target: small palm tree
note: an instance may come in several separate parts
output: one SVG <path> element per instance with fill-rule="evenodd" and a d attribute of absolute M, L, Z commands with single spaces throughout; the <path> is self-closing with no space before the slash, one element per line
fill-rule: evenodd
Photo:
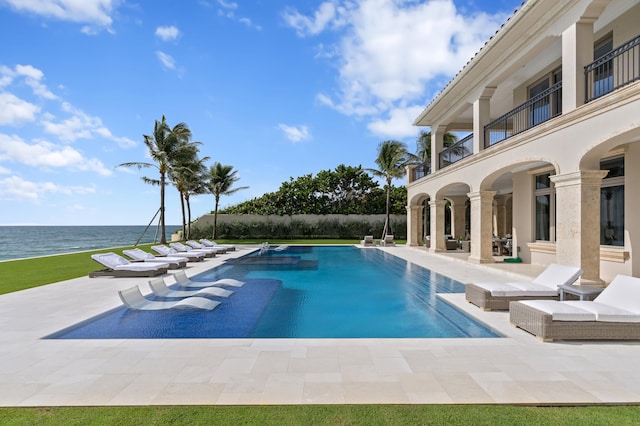
<path fill-rule="evenodd" d="M 248 186 L 231 189 L 234 183 L 238 181 L 237 171 L 233 171 L 233 166 L 227 165 L 223 165 L 216 161 L 213 166 L 210 167 L 208 175 L 209 180 L 208 185 L 209 192 L 214 195 L 215 201 L 214 215 L 213 236 L 214 240 L 216 238 L 217 218 L 220 196 L 225 195 L 231 195 L 240 190 L 247 189 Z"/>
<path fill-rule="evenodd" d="M 431 131 L 421 131 L 417 139 L 417 150 L 416 155 L 419 161 L 424 164 L 429 163 L 431 158 Z M 446 148 L 451 146 L 455 144 L 458 140 L 457 136 L 451 133 L 445 133 L 443 136 L 443 146 Z"/>
<path fill-rule="evenodd" d="M 160 186 L 160 206 L 159 210 L 160 214 L 161 240 L 162 245 L 166 243 L 165 217 L 165 191 L 167 174 L 173 165 L 183 156 L 187 154 L 189 149 L 192 149 L 190 140 L 191 136 L 191 131 L 185 123 L 180 123 L 172 128 L 167 124 L 164 114 L 161 121 L 155 120 L 154 130 L 152 135 L 143 135 L 145 144 L 149 150 L 149 154 L 154 163 L 140 162 L 129 162 L 120 164 L 121 167 L 136 167 L 139 169 L 153 167 L 158 169 L 159 173 L 159 179 L 155 179 L 146 177 L 142 177 L 143 181 L 150 184 Z"/>
<path fill-rule="evenodd" d="M 390 217 L 390 200 L 391 184 L 393 179 L 402 177 L 405 172 L 405 166 L 417 161 L 417 157 L 413 154 L 409 153 L 405 144 L 399 141 L 393 140 L 387 140 L 379 144 L 378 149 L 378 155 L 375 161 L 379 168 L 377 169 L 366 169 L 376 176 L 385 179 L 386 187 L 386 219 L 382 235 L 384 239 L 388 233 L 391 234 Z"/>
<path fill-rule="evenodd" d="M 202 185 L 202 176 L 205 172 L 206 167 L 204 163 L 209 160 L 209 156 L 199 159 L 197 155 L 199 151 L 197 147 L 200 143 L 194 142 L 184 153 L 180 158 L 177 158 L 169 173 L 169 178 L 179 192 L 182 215 L 182 223 L 183 235 L 186 239 L 190 239 L 190 226 L 191 222 L 190 211 L 190 195 L 196 190 L 198 185 Z M 188 211 L 188 219 L 185 213 L 185 203 Z"/>

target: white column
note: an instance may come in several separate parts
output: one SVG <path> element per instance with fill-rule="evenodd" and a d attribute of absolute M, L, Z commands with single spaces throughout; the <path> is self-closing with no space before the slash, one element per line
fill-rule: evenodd
<path fill-rule="evenodd" d="M 579 266 L 584 270 L 581 283 L 604 284 L 600 277 L 600 193 L 602 178 L 607 175 L 607 171 L 595 170 L 585 170 L 562 175 L 550 176 L 555 185 L 556 201 L 556 259 L 558 263 L 566 265 Z"/>
<path fill-rule="evenodd" d="M 465 217 L 467 196 L 451 196 L 447 197 L 451 202 L 451 215 L 452 213 L 451 222 L 451 233 L 454 238 L 465 237 Z"/>
<path fill-rule="evenodd" d="M 440 160 L 439 162 L 440 154 L 443 149 L 443 137 L 446 132 L 446 127 L 438 125 L 431 128 L 431 172 L 433 173 L 440 169 Z"/>
<path fill-rule="evenodd" d="M 468 194 L 470 200 L 471 214 L 471 252 L 468 261 L 476 263 L 493 263 L 492 234 L 493 199 L 495 195 L 496 191 L 480 191 Z"/>
<path fill-rule="evenodd" d="M 485 148 L 485 136 L 484 127 L 491 121 L 490 110 L 490 101 L 491 97 L 495 91 L 497 87 L 486 87 L 479 98 L 473 102 L 473 153 L 476 154 Z"/>
<path fill-rule="evenodd" d="M 407 244 L 411 246 L 415 246 L 420 245 L 422 241 L 423 229 L 423 222 L 422 218 L 423 206 L 421 205 L 414 206 L 406 206 L 408 214 L 407 228 Z"/>
<path fill-rule="evenodd" d="M 583 18 L 575 23 L 562 33 L 562 113 L 566 113 L 584 104 L 585 98 L 585 83 L 584 66 L 593 61 L 593 51 L 594 47 L 593 34 L 593 23 L 595 18 Z"/>
<path fill-rule="evenodd" d="M 429 202 L 430 210 L 430 246 L 429 250 L 432 252 L 437 252 L 446 251 L 446 246 L 444 238 L 444 219 L 446 200 L 433 200 Z"/>

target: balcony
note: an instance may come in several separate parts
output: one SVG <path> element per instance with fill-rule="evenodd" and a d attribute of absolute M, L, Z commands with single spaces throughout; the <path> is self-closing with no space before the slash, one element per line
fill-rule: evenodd
<path fill-rule="evenodd" d="M 441 169 L 465 158 L 473 154 L 473 134 L 469 135 L 443 150 L 439 155 L 439 168 Z"/>
<path fill-rule="evenodd" d="M 532 128 L 545 122 L 561 114 L 562 112 L 562 82 L 560 81 L 534 97 L 485 126 L 485 148 L 486 148 Z"/>
<path fill-rule="evenodd" d="M 431 166 L 430 159 L 426 159 L 428 160 L 418 165 L 410 170 L 410 177 L 409 181 L 412 182 L 430 174 L 431 172 Z"/>
<path fill-rule="evenodd" d="M 587 103 L 634 82 L 640 79 L 640 34 L 610 52 L 604 55 L 585 67 L 585 103 Z"/>

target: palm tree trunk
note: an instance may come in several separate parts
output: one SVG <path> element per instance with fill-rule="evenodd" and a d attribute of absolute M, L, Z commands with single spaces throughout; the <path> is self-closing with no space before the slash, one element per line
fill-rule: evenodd
<path fill-rule="evenodd" d="M 215 199 L 214 217 L 213 234 L 213 238 L 215 241 L 217 234 L 217 216 L 219 200 L 219 196 L 216 196 Z"/>
<path fill-rule="evenodd" d="M 162 171 L 160 174 L 160 217 L 161 235 L 160 244 L 166 244 L 165 220 L 165 175 Z"/>
<path fill-rule="evenodd" d="M 385 238 L 390 229 L 390 198 L 391 180 L 389 177 L 387 180 L 386 201 L 386 219 L 382 237 L 383 240 Z"/>
<path fill-rule="evenodd" d="M 187 232 L 186 231 L 186 220 L 185 205 L 184 196 L 182 192 L 179 193 L 180 198 L 182 215 L 182 233 L 183 239 L 186 239 Z"/>
<path fill-rule="evenodd" d="M 187 239 L 190 239 L 191 223 L 191 216 L 190 203 L 190 199 L 188 194 L 185 194 L 185 199 L 187 207 L 187 216 L 188 214 L 187 223 Z"/>

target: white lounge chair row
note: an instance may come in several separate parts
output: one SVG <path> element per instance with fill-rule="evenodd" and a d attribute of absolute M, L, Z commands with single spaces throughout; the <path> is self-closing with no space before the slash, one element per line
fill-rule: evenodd
<path fill-rule="evenodd" d="M 138 310 L 190 309 L 211 310 L 215 309 L 222 302 L 210 299 L 207 297 L 229 297 L 234 292 L 221 287 L 229 286 L 234 287 L 241 287 L 245 283 L 241 281 L 227 278 L 211 282 L 195 282 L 190 280 L 183 271 L 178 271 L 173 275 L 176 281 L 177 289 L 169 287 L 162 277 L 148 281 L 152 292 L 156 296 L 166 298 L 183 298 L 178 301 L 161 301 L 151 300 L 145 297 L 137 285 L 118 292 L 120 298 L 125 306 L 131 309 Z"/>
<path fill-rule="evenodd" d="M 375 246 L 375 241 L 373 235 L 367 235 L 363 237 L 363 240 L 361 240 L 360 244 L 365 247 L 371 247 Z M 390 234 L 388 234 L 380 241 L 380 245 L 389 247 L 390 246 L 395 246 L 394 237 L 394 235 Z"/>

